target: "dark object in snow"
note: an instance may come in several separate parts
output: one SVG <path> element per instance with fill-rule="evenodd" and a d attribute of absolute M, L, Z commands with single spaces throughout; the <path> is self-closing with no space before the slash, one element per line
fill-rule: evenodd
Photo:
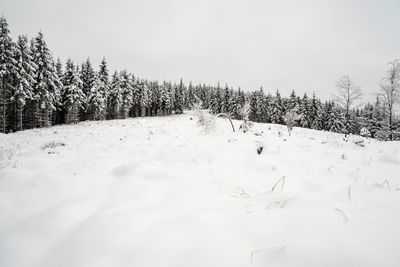
<path fill-rule="evenodd" d="M 263 150 L 263 146 L 259 146 L 257 149 L 257 153 L 260 154 L 261 154 Z"/>
<path fill-rule="evenodd" d="M 66 144 L 62 142 L 61 142 L 51 141 L 53 142 L 49 142 L 42 145 L 41 148 L 43 150 L 49 148 L 54 148 L 60 146 L 65 146 Z"/>
<path fill-rule="evenodd" d="M 263 131 L 259 132 L 255 132 L 254 135 L 258 136 L 262 136 L 263 135 Z"/>
<path fill-rule="evenodd" d="M 360 140 L 358 141 L 353 141 L 355 144 L 361 147 L 365 147 L 365 145 L 364 140 Z"/>

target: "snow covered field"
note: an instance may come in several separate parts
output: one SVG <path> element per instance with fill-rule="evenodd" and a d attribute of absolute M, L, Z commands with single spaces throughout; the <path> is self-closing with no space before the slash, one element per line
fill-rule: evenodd
<path fill-rule="evenodd" d="M 249 133 L 232 133 L 228 120 L 218 119 L 216 130 L 205 134 L 190 114 L 177 116 L 80 123 L 76 125 L 33 130 L 0 136 L 1 155 L 0 184 L 0 267 L 35 266 L 39 267 L 128 266 L 366 266 L 400 266 L 400 143 L 365 140 L 365 148 L 352 143 L 362 137 L 353 137 L 347 142 L 343 142 L 343 135 L 296 128 L 289 137 L 284 126 L 257 123 Z M 261 144 L 264 149 L 259 156 L 256 150 Z M 240 122 L 234 121 L 237 128 Z"/>

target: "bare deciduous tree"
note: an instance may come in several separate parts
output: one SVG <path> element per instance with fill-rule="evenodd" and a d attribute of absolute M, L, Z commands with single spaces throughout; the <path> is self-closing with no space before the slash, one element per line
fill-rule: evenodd
<path fill-rule="evenodd" d="M 391 133 L 393 129 L 394 109 L 395 104 L 399 103 L 400 97 L 399 95 L 400 91 L 400 62 L 398 58 L 389 63 L 389 68 L 386 75 L 383 79 L 380 86 L 381 90 L 380 94 L 383 100 L 386 107 L 386 114 L 388 117 L 388 126 Z M 392 134 L 390 134 L 390 138 L 392 139 Z"/>
<path fill-rule="evenodd" d="M 354 80 L 349 77 L 350 76 L 344 75 L 346 76 L 342 76 L 336 83 L 336 86 L 338 90 L 338 95 L 335 95 L 335 99 L 337 103 L 341 105 L 341 107 L 345 110 L 345 114 L 346 118 L 348 118 L 350 110 L 356 102 L 360 99 L 362 95 L 360 87 L 356 84 Z"/>

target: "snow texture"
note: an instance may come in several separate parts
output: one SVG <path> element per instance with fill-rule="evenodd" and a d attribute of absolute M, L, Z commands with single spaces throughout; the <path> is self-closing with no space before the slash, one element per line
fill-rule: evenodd
<path fill-rule="evenodd" d="M 215 130 L 204 133 L 191 113 L 183 115 L 83 123 L 24 131 L 0 136 L 0 267 L 15 267 L 152 266 L 358 266 L 400 266 L 400 163 L 400 142 L 385 142 L 352 136 L 345 142 L 340 134 L 295 128 L 289 137 L 286 126 L 269 124 L 254 124 L 250 131 L 233 133 L 227 119 L 218 118 Z M 261 154 L 256 153 L 259 146 L 264 147 Z M 234 121 L 235 127 L 239 129 L 240 121 Z M 362 140 L 365 146 L 356 145 Z"/>

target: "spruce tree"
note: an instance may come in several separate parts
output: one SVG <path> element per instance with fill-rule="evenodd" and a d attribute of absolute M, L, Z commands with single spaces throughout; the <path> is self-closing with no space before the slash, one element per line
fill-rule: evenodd
<path fill-rule="evenodd" d="M 140 99 L 140 106 L 142 110 L 141 112 L 142 116 L 149 116 L 151 112 L 150 113 L 151 105 L 151 99 L 152 101 L 151 91 L 150 91 L 148 86 L 147 83 L 141 82 L 140 85 L 140 94 L 141 92 Z"/>
<path fill-rule="evenodd" d="M 231 95 L 231 93 L 229 89 L 227 84 L 226 83 L 224 90 L 222 100 L 222 113 L 229 113 L 229 106 Z"/>
<path fill-rule="evenodd" d="M 55 67 L 56 65 L 56 71 L 57 75 L 59 78 L 61 83 L 60 94 L 61 99 L 57 104 L 57 105 L 54 118 L 54 124 L 61 124 L 65 122 L 65 112 L 63 104 L 64 88 L 62 84 L 63 74 L 64 76 L 63 70 L 63 66 L 61 61 L 60 58 L 58 58 Z"/>
<path fill-rule="evenodd" d="M 63 94 L 64 92 L 63 101 L 64 99 L 63 105 L 65 109 L 65 124 L 76 123 L 79 121 L 79 111 L 83 106 L 86 100 L 83 91 L 83 83 L 79 76 L 79 72 L 78 67 L 75 67 L 71 59 L 68 59 L 66 63 L 66 67 L 64 75 L 62 80 L 63 86 Z"/>
<path fill-rule="evenodd" d="M 32 62 L 32 56 L 28 44 L 28 40 L 26 35 L 19 35 L 17 42 L 17 54 L 16 58 L 17 62 L 16 81 L 15 90 L 13 96 L 14 102 L 16 106 L 16 122 L 17 122 L 15 130 L 20 130 L 24 129 L 23 124 L 26 120 L 23 115 L 25 115 L 24 109 L 26 106 L 28 100 L 33 100 L 33 95 L 34 77 L 36 69 L 36 65 Z"/>
<path fill-rule="evenodd" d="M 128 117 L 130 111 L 133 104 L 133 88 L 131 82 L 131 75 L 125 70 L 123 70 L 120 74 L 120 83 L 119 85 L 121 97 L 120 116 L 120 118 L 124 119 Z"/>
<path fill-rule="evenodd" d="M 172 87 L 171 83 L 167 82 L 164 82 L 160 89 L 160 107 L 163 115 L 167 115 L 171 114 L 171 111 L 173 107 L 173 96 Z"/>
<path fill-rule="evenodd" d="M 0 91 L 0 132 L 4 133 L 9 132 L 12 125 L 10 125 L 10 111 L 11 103 L 13 102 L 12 95 L 15 89 L 14 81 L 18 68 L 18 63 L 14 56 L 17 54 L 17 48 L 9 35 L 8 24 L 4 17 L 0 17 Z"/>
<path fill-rule="evenodd" d="M 291 92 L 289 100 L 288 99 L 286 110 L 292 110 L 296 108 L 298 101 L 294 90 L 291 91 L 293 92 Z"/>
<path fill-rule="evenodd" d="M 272 119 L 272 123 L 280 124 L 284 124 L 284 120 L 283 117 L 285 113 L 285 111 L 282 99 L 280 94 L 278 90 L 277 89 L 275 100 L 273 104 L 272 116 L 271 121 Z"/>
<path fill-rule="evenodd" d="M 180 79 L 180 84 L 174 87 L 174 93 L 175 95 L 174 100 L 175 98 L 174 105 L 174 109 L 176 114 L 181 114 L 183 113 L 184 97 L 184 85 L 182 79 Z"/>
<path fill-rule="evenodd" d="M 257 122 L 266 122 L 267 108 L 265 100 L 265 96 L 262 86 L 259 91 L 256 94 L 256 112 Z"/>
<path fill-rule="evenodd" d="M 119 117 L 120 111 L 122 104 L 121 83 L 119 74 L 115 71 L 113 75 L 112 74 L 112 79 L 111 83 L 110 90 L 108 97 L 107 108 L 107 113 L 108 119 L 118 119 Z"/>
<path fill-rule="evenodd" d="M 80 78 L 82 82 L 82 90 L 86 98 L 88 95 L 92 93 L 91 91 L 94 85 L 95 79 L 96 79 L 95 75 L 95 71 L 94 71 L 91 63 L 89 58 L 87 58 L 87 60 L 82 64 L 80 72 Z M 88 118 L 88 113 L 87 115 L 88 110 L 92 109 L 93 111 L 93 107 L 89 107 L 85 105 L 87 104 L 85 103 L 80 110 L 80 119 L 83 120 L 87 120 Z"/>
<path fill-rule="evenodd" d="M 51 125 L 51 118 L 52 112 L 54 112 L 60 100 L 60 90 L 62 85 L 56 71 L 55 65 L 51 54 L 44 39 L 42 32 L 39 32 L 37 36 L 34 38 L 33 45 L 33 61 L 37 67 L 34 89 L 35 106 L 34 117 L 34 127 L 45 127 Z"/>
<path fill-rule="evenodd" d="M 90 120 L 104 120 L 106 116 L 107 89 L 106 85 L 102 79 L 101 78 L 100 74 L 98 73 L 99 74 L 95 75 L 95 79 L 90 91 L 88 94 L 86 102 L 87 112 L 87 119 Z"/>

